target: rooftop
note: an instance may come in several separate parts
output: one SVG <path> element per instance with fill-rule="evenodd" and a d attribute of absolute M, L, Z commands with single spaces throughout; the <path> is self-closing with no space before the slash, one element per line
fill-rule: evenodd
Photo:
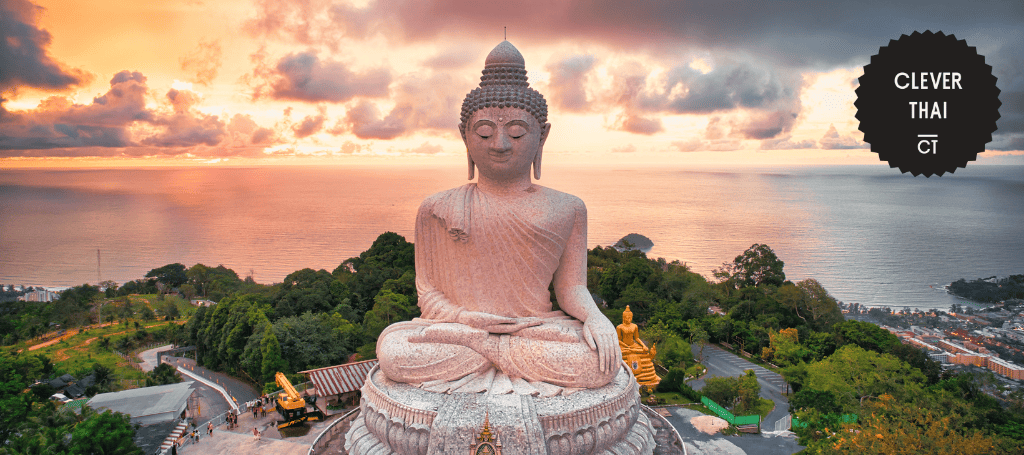
<path fill-rule="evenodd" d="M 117 392 L 98 394 L 89 401 L 88 405 L 95 409 L 105 408 L 117 412 L 128 414 L 135 418 L 160 414 L 178 412 L 187 398 L 191 395 L 193 382 L 189 381 L 176 384 L 133 389 Z"/>

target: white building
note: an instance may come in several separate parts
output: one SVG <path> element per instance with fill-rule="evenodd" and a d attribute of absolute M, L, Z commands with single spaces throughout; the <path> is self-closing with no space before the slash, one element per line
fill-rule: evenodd
<path fill-rule="evenodd" d="M 88 405 L 97 410 L 105 409 L 130 415 L 132 423 L 147 425 L 169 421 L 179 418 L 186 408 L 188 399 L 194 391 L 192 388 L 193 382 L 189 381 L 175 384 L 140 388 L 108 393 L 98 394 L 88 401 Z"/>
<path fill-rule="evenodd" d="M 18 298 L 19 301 L 34 302 L 50 302 L 59 298 L 59 293 L 42 288 L 38 288 L 33 291 L 29 292 Z"/>

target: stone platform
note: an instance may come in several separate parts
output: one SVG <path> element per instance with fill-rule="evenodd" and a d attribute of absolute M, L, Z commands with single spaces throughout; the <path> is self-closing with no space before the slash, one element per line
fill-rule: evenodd
<path fill-rule="evenodd" d="M 376 367 L 370 372 L 362 390 L 361 413 L 346 437 L 346 450 L 349 455 L 379 454 L 426 455 L 465 455 L 476 441 L 485 420 L 489 419 L 491 431 L 496 433 L 505 455 L 558 455 L 581 454 L 651 455 L 655 446 L 651 422 L 640 410 L 640 398 L 636 381 L 626 368 L 622 368 L 612 382 L 600 388 L 581 390 L 571 394 L 544 398 L 526 395 L 477 393 L 433 393 L 406 384 L 390 381 Z"/>

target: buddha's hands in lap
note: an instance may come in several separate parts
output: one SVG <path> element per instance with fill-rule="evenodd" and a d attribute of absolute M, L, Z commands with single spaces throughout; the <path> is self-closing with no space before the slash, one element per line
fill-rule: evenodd
<path fill-rule="evenodd" d="M 617 348 L 619 343 L 615 329 L 607 318 L 603 317 L 591 317 L 584 323 L 583 330 L 584 338 L 591 349 L 596 349 L 598 353 L 600 371 L 603 372 L 615 371 L 616 365 L 620 360 L 620 352 Z"/>
<path fill-rule="evenodd" d="M 539 325 L 543 323 L 542 319 L 534 317 L 514 318 L 500 316 L 482 312 L 470 311 L 462 311 L 456 319 L 457 322 L 475 328 L 483 330 L 489 333 L 501 334 L 512 333 L 525 328 Z"/>
<path fill-rule="evenodd" d="M 424 343 L 428 342 L 461 345 L 479 350 L 489 334 L 503 334 L 515 332 L 522 329 L 542 324 L 542 320 L 534 317 L 520 318 L 509 318 L 481 312 L 463 311 L 457 318 L 456 322 L 444 323 L 436 323 L 424 328 L 417 334 L 410 336 L 408 340 L 414 343 Z"/>

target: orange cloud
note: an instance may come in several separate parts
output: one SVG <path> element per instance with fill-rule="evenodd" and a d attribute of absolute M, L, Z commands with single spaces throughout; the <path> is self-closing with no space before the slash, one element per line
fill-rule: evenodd
<path fill-rule="evenodd" d="M 145 76 L 138 72 L 122 71 L 114 76 L 106 93 L 93 99 L 91 104 L 78 104 L 58 95 L 44 100 L 36 109 L 7 113 L 0 123 L 0 157 L 23 156 L 101 156 L 194 155 L 224 156 L 240 154 L 251 155 L 254 148 L 237 148 L 238 133 L 249 136 L 248 146 L 267 142 L 273 135 L 256 125 L 250 118 L 235 116 L 230 127 L 217 116 L 201 113 L 194 108 L 199 96 L 189 91 L 172 89 L 165 96 L 171 112 L 147 106 L 146 101 L 149 94 Z"/>

